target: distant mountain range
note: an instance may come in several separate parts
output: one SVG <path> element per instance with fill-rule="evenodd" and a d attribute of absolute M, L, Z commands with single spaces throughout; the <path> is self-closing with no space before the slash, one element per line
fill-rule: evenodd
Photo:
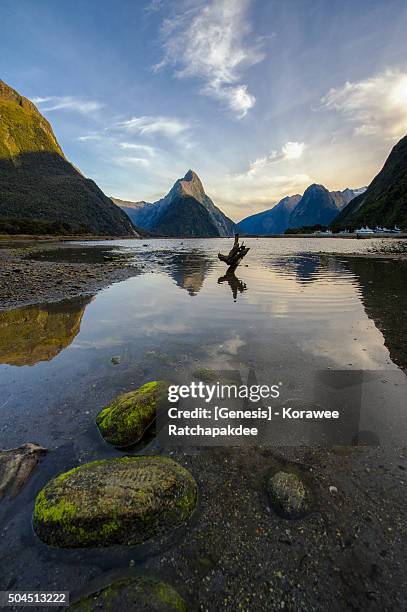
<path fill-rule="evenodd" d="M 271 209 L 250 216 L 239 222 L 237 226 L 239 231 L 244 234 L 268 235 L 275 234 L 283 234 L 287 228 L 300 228 L 304 226 L 323 225 L 329 225 L 342 209 L 354 198 L 366 188 L 341 190 L 330 192 L 322 185 L 313 184 L 308 187 L 302 196 L 298 194 L 284 198 Z"/>
<path fill-rule="evenodd" d="M 206 194 L 201 181 L 195 172 L 189 170 L 183 178 L 177 180 L 172 188 L 166 196 L 155 203 L 137 202 L 125 202 L 115 199 L 116 203 L 125 211 L 136 226 L 160 235 L 175 237 L 210 237 L 231 236 L 235 231 L 235 225 L 212 201 Z"/>
<path fill-rule="evenodd" d="M 400 140 L 391 152 L 383 168 L 367 188 L 329 192 L 323 185 L 314 184 L 309 186 L 302 195 L 287 196 L 271 209 L 250 216 L 235 224 L 209 198 L 197 174 L 190 169 L 182 179 L 177 180 L 168 194 L 157 202 L 131 202 L 107 197 L 92 180 L 86 178 L 66 159 L 50 125 L 33 103 L 0 80 L 0 233 L 88 233 L 98 235 L 137 236 L 146 231 L 151 234 L 174 237 L 218 237 L 231 236 L 237 231 L 246 234 L 268 235 L 284 233 L 289 227 L 294 229 L 318 224 L 335 228 L 354 227 L 365 224 L 407 228 L 407 136 Z"/>
<path fill-rule="evenodd" d="M 132 224 L 127 216 L 107 198 L 92 180 L 87 179 L 67 161 L 49 123 L 40 113 L 33 103 L 0 80 L 0 232 L 18 233 L 20 227 L 25 229 L 20 233 L 84 233 L 131 236 L 137 235 Z"/>
<path fill-rule="evenodd" d="M 379 226 L 391 228 L 395 225 L 407 230 L 407 135 L 394 146 L 382 169 L 368 187 L 366 191 L 355 198 L 346 206 L 334 220 L 332 226 L 335 228 L 350 227 L 354 228 L 366 224 L 372 227 Z"/>

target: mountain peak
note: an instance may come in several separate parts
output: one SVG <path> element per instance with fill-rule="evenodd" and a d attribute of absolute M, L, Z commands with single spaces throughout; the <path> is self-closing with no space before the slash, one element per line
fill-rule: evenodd
<path fill-rule="evenodd" d="M 203 203 L 203 201 L 206 196 L 204 188 L 202 183 L 198 175 L 194 171 L 190 169 L 185 175 L 183 179 L 179 179 L 176 184 L 176 191 L 181 195 L 194 197 L 198 202 Z"/>

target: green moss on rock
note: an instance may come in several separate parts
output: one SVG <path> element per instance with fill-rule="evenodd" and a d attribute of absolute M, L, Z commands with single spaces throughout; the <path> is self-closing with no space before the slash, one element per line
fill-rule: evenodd
<path fill-rule="evenodd" d="M 128 447 L 140 441 L 146 431 L 155 420 L 157 406 L 160 401 L 165 401 L 168 386 L 167 383 L 160 381 L 154 381 L 145 384 L 136 390 L 119 396 L 99 413 L 96 419 L 96 423 L 103 438 L 111 444 L 117 447 Z"/>
<path fill-rule="evenodd" d="M 295 473 L 289 472 L 279 471 L 270 478 L 267 485 L 268 492 L 273 509 L 281 516 L 288 519 L 301 518 L 310 512 L 313 500 L 311 492 L 307 486 Z"/>
<path fill-rule="evenodd" d="M 171 585 L 151 577 L 137 576 L 120 580 L 105 588 L 87 597 L 72 605 L 69 609 L 78 612 L 92 612 L 98 610 L 114 611 L 119 610 L 137 610 L 137 612 L 186 612 L 187 608 L 185 601 Z"/>
<path fill-rule="evenodd" d="M 62 474 L 48 483 L 37 495 L 34 510 L 34 529 L 46 544 L 63 547 L 99 547 L 117 544 L 136 545 L 178 526 L 187 520 L 195 508 L 197 496 L 197 485 L 191 474 L 179 464 L 171 459 L 163 457 L 137 456 L 91 462 Z"/>

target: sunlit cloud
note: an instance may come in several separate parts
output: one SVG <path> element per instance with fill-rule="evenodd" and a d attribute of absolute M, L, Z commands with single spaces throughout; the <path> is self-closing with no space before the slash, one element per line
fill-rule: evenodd
<path fill-rule="evenodd" d="M 305 147 L 305 143 L 295 142 L 290 141 L 285 143 L 280 151 L 274 150 L 266 156 L 256 159 L 249 164 L 249 168 L 243 173 L 235 175 L 235 178 L 243 180 L 248 179 L 255 179 L 269 172 L 271 166 L 278 162 L 284 161 L 297 160 L 302 157 Z"/>
<path fill-rule="evenodd" d="M 47 97 L 37 97 L 32 99 L 33 103 L 37 105 L 42 112 L 49 112 L 62 110 L 66 110 L 76 112 L 83 114 L 91 114 L 103 108 L 103 104 L 97 101 L 83 99 L 70 96 L 49 96 Z"/>
<path fill-rule="evenodd" d="M 405 135 L 407 131 L 407 72 L 397 69 L 390 69 L 371 77 L 357 82 L 347 82 L 341 87 L 331 89 L 321 100 L 322 108 L 339 112 L 354 126 L 353 131 L 356 136 L 378 136 L 388 139 L 397 139 Z"/>
<path fill-rule="evenodd" d="M 248 91 L 248 85 L 242 82 L 242 74 L 245 69 L 262 61 L 265 56 L 260 47 L 260 43 L 253 38 L 248 42 L 251 29 L 248 17 L 249 0 L 215 0 L 211 2 L 200 3 L 197 8 L 182 11 L 174 17 L 164 21 L 162 28 L 165 58 L 154 68 L 158 69 L 168 66 L 174 66 L 176 77 L 185 78 L 199 78 L 203 84 L 201 93 L 224 102 L 239 118 L 244 117 L 256 102 L 255 96 Z"/>

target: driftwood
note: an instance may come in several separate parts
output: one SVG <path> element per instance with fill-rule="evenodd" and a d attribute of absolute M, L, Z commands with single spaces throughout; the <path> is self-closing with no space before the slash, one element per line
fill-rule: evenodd
<path fill-rule="evenodd" d="M 42 457 L 47 453 L 47 449 L 35 444 L 28 443 L 18 448 L 4 451 L 0 451 L 0 500 L 8 492 L 11 497 L 15 497 L 23 487 L 29 478 L 32 472 Z"/>
<path fill-rule="evenodd" d="M 243 241 L 241 245 L 239 243 L 239 234 L 235 234 L 234 244 L 231 250 L 228 255 L 224 255 L 218 252 L 218 258 L 229 266 L 226 274 L 233 273 L 241 261 L 243 259 L 250 249 L 250 247 L 245 247 Z"/>

